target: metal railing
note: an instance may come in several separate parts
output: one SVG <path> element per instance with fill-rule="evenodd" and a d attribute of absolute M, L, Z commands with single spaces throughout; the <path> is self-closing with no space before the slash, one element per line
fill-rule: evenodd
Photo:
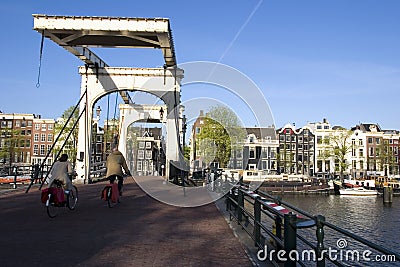
<path fill-rule="evenodd" d="M 236 185 L 226 196 L 226 209 L 229 213 L 230 220 L 234 219 L 253 240 L 255 247 L 259 249 L 257 255 L 258 259 L 262 261 L 266 260 L 275 265 L 289 267 L 298 265 L 303 266 L 314 266 L 323 267 L 328 263 L 335 266 L 350 266 L 354 264 L 368 266 L 370 258 L 375 255 L 374 261 L 376 265 L 376 253 L 381 253 L 381 260 L 384 256 L 386 266 L 400 262 L 400 254 L 381 246 L 340 227 L 326 221 L 323 215 L 313 215 L 281 200 L 277 197 L 258 190 L 252 191 L 243 185 Z M 344 242 L 348 240 L 357 241 L 353 247 L 340 246 L 339 242 Z M 361 252 L 370 252 L 367 256 L 359 254 Z M 332 242 L 336 237 L 336 244 Z M 348 261 L 354 263 L 349 265 Z"/>
<path fill-rule="evenodd" d="M 47 174 L 51 166 L 52 165 L 43 165 L 42 169 L 38 164 L 34 164 L 30 165 L 15 165 L 10 167 L 8 166 L 0 170 L 1 176 L 2 178 L 0 182 L 12 184 L 13 188 L 17 188 L 18 184 L 26 182 L 30 182 L 30 184 L 36 183 L 40 183 L 41 181 L 40 177 Z"/>

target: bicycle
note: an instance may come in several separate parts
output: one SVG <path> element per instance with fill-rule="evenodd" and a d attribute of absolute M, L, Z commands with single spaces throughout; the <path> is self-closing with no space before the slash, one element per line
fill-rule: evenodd
<path fill-rule="evenodd" d="M 120 191 L 119 192 L 118 185 L 114 180 L 114 182 L 107 185 L 103 188 L 101 195 L 101 199 L 107 201 L 107 204 L 110 209 L 119 203 L 120 203 L 120 198 L 122 197 L 123 187 L 123 183 Z M 129 176 L 123 176 L 124 179 Z"/>
<path fill-rule="evenodd" d="M 43 197 L 47 197 L 45 203 L 47 215 L 51 218 L 53 218 L 57 216 L 58 212 L 58 208 L 67 206 L 66 207 L 70 210 L 74 210 L 77 204 L 78 198 L 78 190 L 76 186 L 74 184 L 71 190 L 64 190 L 64 199 L 66 200 L 60 203 L 56 201 L 54 190 L 51 190 L 50 188 L 54 188 L 63 189 L 63 185 L 61 181 L 59 180 L 54 180 L 52 185 L 49 189 L 47 192 L 47 196 L 42 196 L 42 200 L 43 202 Z"/>
<path fill-rule="evenodd" d="M 120 199 L 121 195 L 120 197 L 120 192 L 118 189 L 118 185 L 115 183 L 107 185 L 103 188 L 101 195 L 101 199 L 105 200 L 106 201 L 109 208 L 111 208 L 119 203 L 120 203 L 119 197 Z"/>

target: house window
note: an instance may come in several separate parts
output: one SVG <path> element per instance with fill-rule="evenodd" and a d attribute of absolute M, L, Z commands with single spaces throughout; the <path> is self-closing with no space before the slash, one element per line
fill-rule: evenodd
<path fill-rule="evenodd" d="M 26 140 L 26 147 L 29 148 L 30 148 L 31 144 L 30 140 L 31 141 L 32 140 L 27 139 L 29 140 Z"/>
<path fill-rule="evenodd" d="M 45 155 L 45 145 L 40 145 L 40 155 Z"/>
<path fill-rule="evenodd" d="M 47 142 L 48 140 L 48 142 L 52 142 L 53 140 L 53 134 L 48 134 Z"/>
<path fill-rule="evenodd" d="M 142 171 L 142 161 L 138 161 L 137 164 L 137 171 Z"/>
<path fill-rule="evenodd" d="M 371 144 L 372 144 L 372 138 L 370 136 L 368 139 L 368 143 Z"/>
<path fill-rule="evenodd" d="M 267 163 L 268 162 L 264 160 L 263 162 L 262 160 L 262 169 L 264 170 L 268 169 Z"/>
<path fill-rule="evenodd" d="M 47 127 L 46 124 L 42 123 L 44 124 L 41 124 L 41 127 L 42 131 L 46 131 Z"/>
<path fill-rule="evenodd" d="M 40 128 L 40 124 L 36 123 L 35 126 L 35 130 L 39 130 Z"/>
<path fill-rule="evenodd" d="M 16 127 L 20 127 L 21 125 L 20 126 L 20 121 L 18 120 L 16 120 L 15 125 Z"/>
<path fill-rule="evenodd" d="M 145 154 L 145 158 L 148 159 L 152 159 L 152 151 L 150 150 L 146 150 Z"/>
<path fill-rule="evenodd" d="M 144 150 L 138 150 L 138 159 L 144 159 Z"/>
<path fill-rule="evenodd" d="M 380 144 L 380 139 L 378 138 L 376 138 L 376 144 Z"/>
<path fill-rule="evenodd" d="M 38 155 L 38 145 L 36 144 L 35 143 L 33 153 L 34 155 Z"/>
<path fill-rule="evenodd" d="M 251 149 L 250 147 L 249 154 L 249 158 L 251 159 L 255 159 L 255 149 L 253 146 Z"/>
<path fill-rule="evenodd" d="M 46 134 L 41 134 L 41 142 L 45 142 L 46 140 Z"/>
<path fill-rule="evenodd" d="M 48 124 L 48 130 L 53 130 L 53 124 Z"/>
<path fill-rule="evenodd" d="M 249 170 L 255 170 L 256 168 L 256 164 L 249 164 L 248 167 L 249 165 Z"/>
<path fill-rule="evenodd" d="M 39 142 L 39 134 L 34 134 L 34 142 Z"/>

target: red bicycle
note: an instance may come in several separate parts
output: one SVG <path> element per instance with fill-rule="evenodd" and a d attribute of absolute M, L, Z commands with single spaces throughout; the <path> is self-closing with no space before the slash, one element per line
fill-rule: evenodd
<path fill-rule="evenodd" d="M 72 190 L 64 190 L 62 184 L 61 180 L 54 180 L 52 186 L 46 190 L 45 188 L 42 192 L 42 200 L 45 204 L 47 215 L 51 218 L 57 217 L 58 212 L 58 208 L 62 207 L 66 207 L 70 210 L 74 210 L 77 204 L 78 200 L 78 189 L 74 184 Z M 58 194 L 64 195 L 64 199 L 59 199 L 61 198 Z"/>

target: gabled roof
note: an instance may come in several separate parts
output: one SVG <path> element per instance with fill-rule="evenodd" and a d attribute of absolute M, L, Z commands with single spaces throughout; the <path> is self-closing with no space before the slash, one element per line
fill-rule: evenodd
<path fill-rule="evenodd" d="M 276 139 L 276 135 L 275 128 L 271 127 L 262 128 L 260 127 L 246 127 L 245 129 L 247 133 L 247 135 L 253 134 L 255 135 L 257 139 L 262 139 L 262 137 L 266 137 L 268 136 L 272 138 L 270 139 Z"/>
<path fill-rule="evenodd" d="M 375 128 L 377 132 L 381 132 L 382 130 L 379 124 L 365 123 L 359 123 L 361 124 L 357 125 L 350 130 L 354 130 L 358 129 L 364 132 L 372 132 L 372 128 L 373 129 Z"/>

